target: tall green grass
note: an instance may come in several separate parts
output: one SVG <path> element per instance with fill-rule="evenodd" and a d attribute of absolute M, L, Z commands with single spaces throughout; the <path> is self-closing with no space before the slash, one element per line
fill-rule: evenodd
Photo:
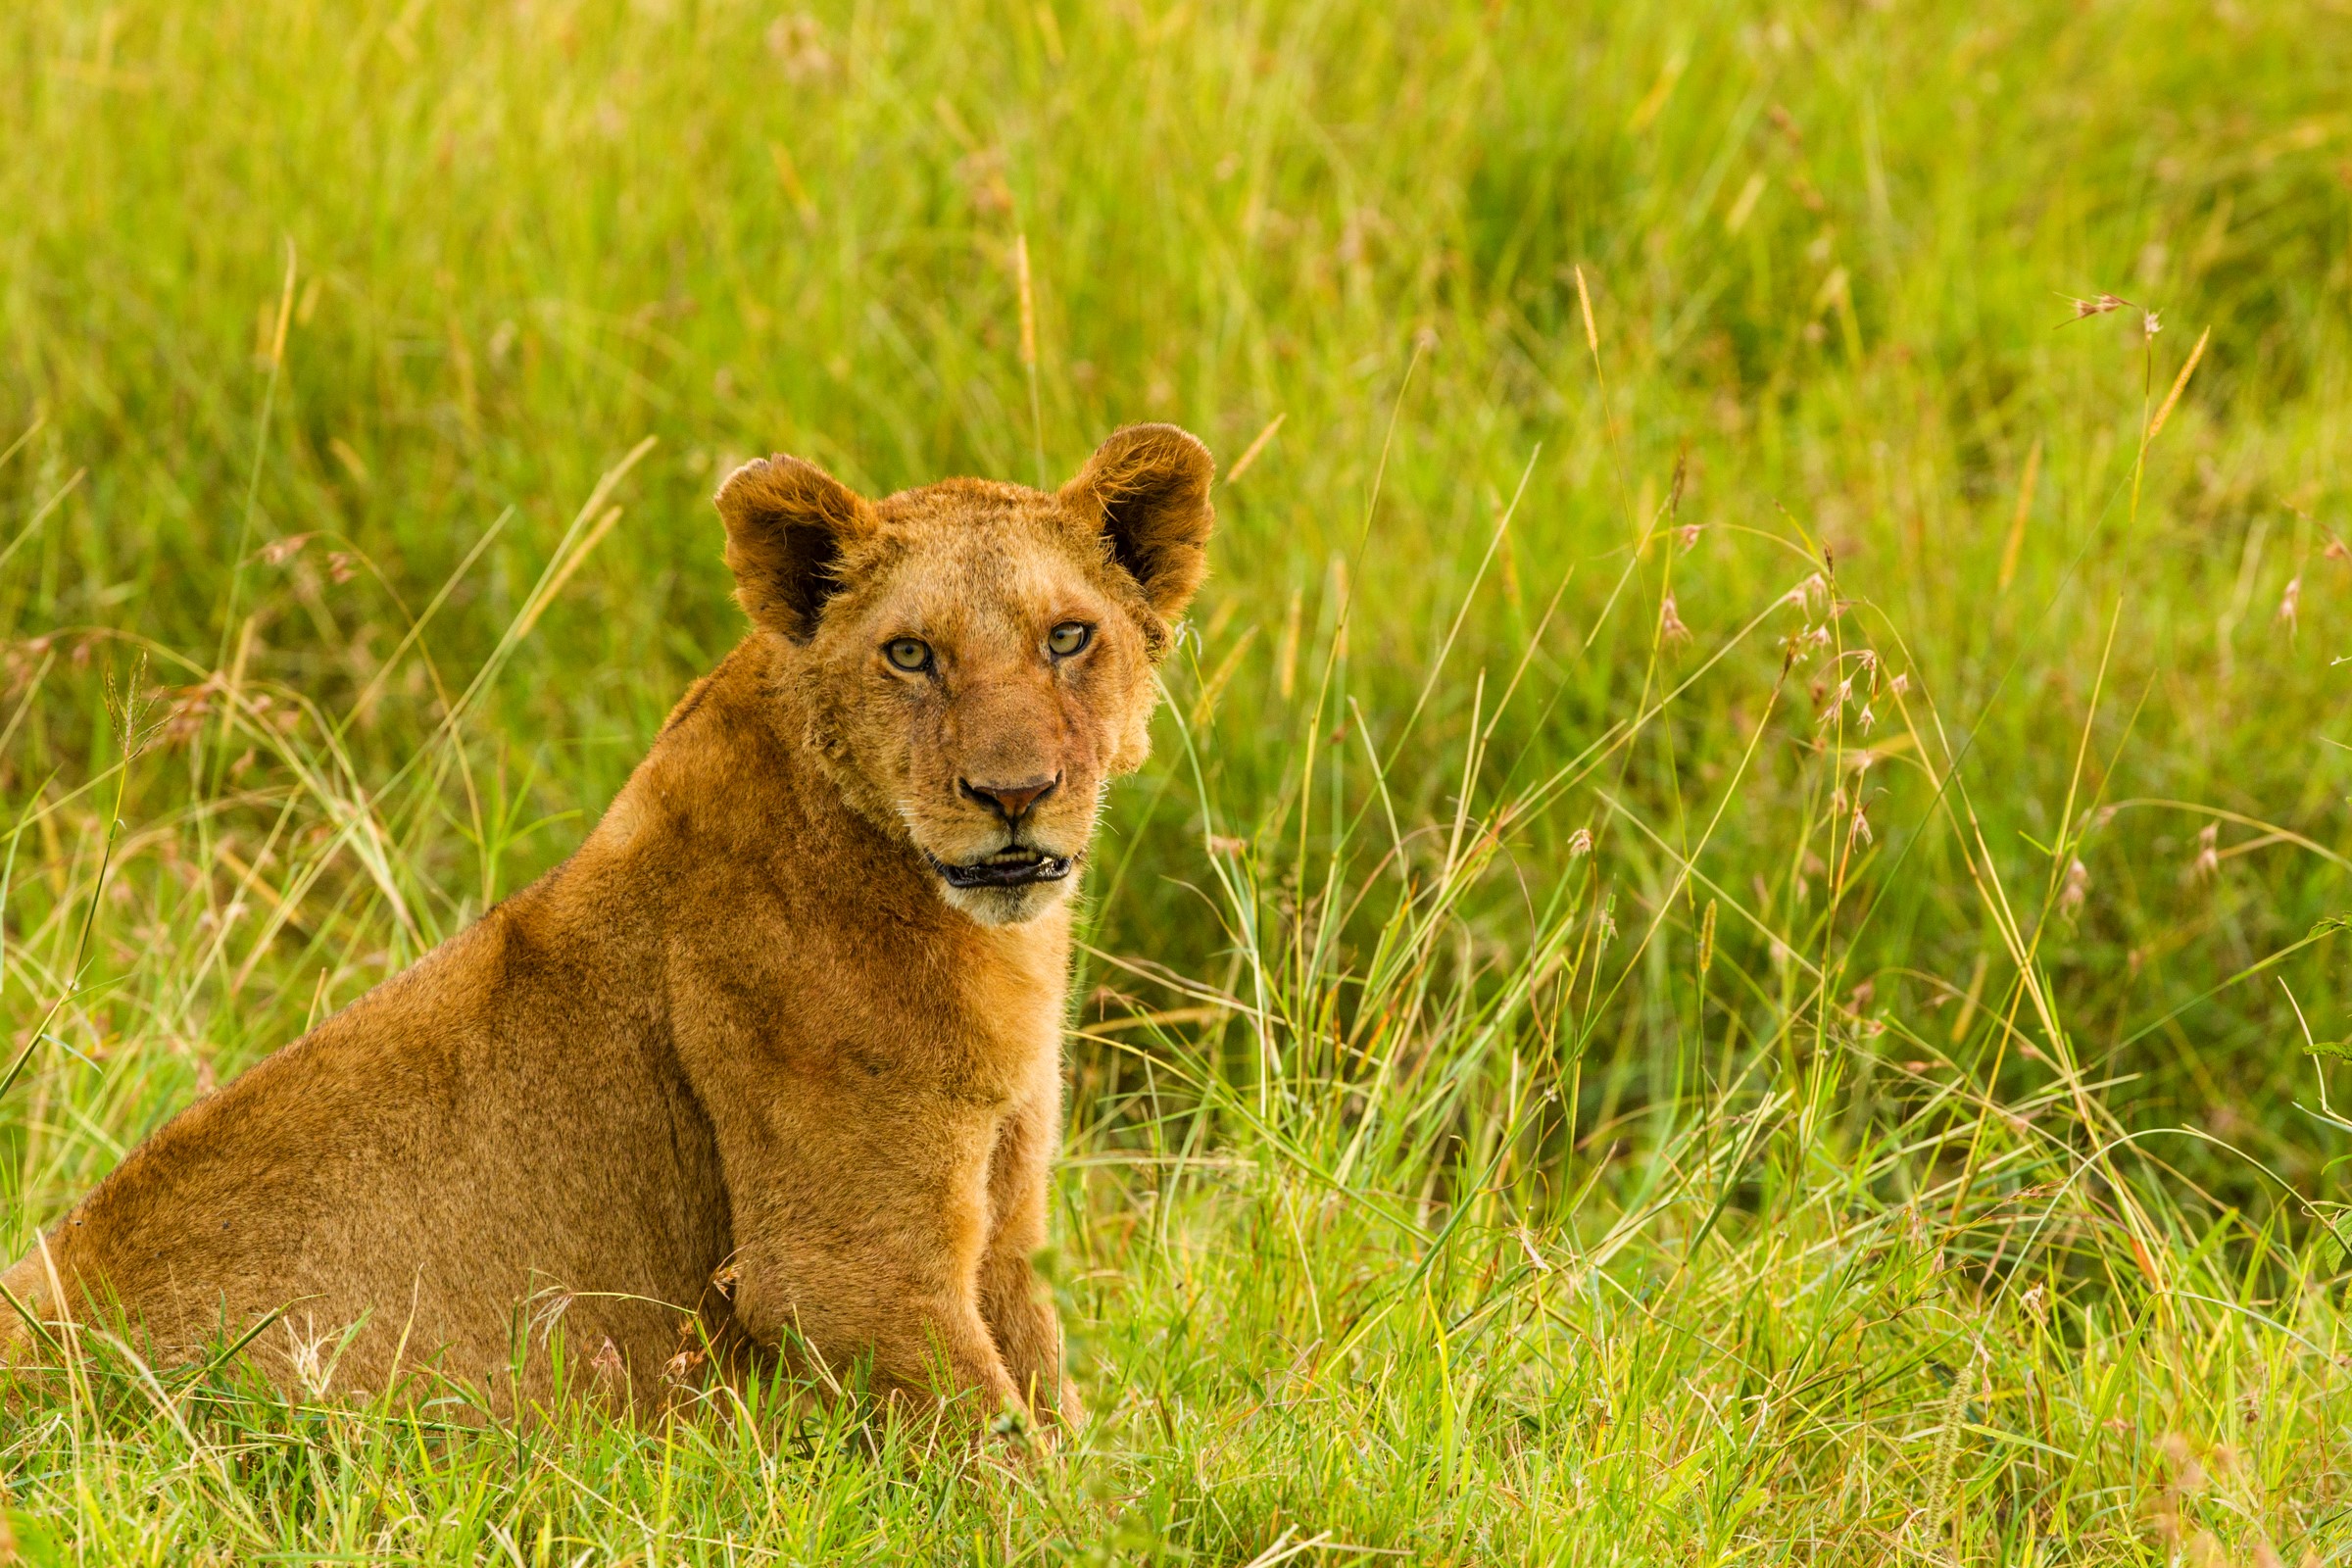
<path fill-rule="evenodd" d="M 1073 1561 L 2286 1561 L 2347 1545 L 2343 1272 L 2327 1045 L 2346 1030 L 2343 669 L 2352 226 L 2352 33 L 2326 6 L 1045 4 L 768 10 L 717 0 L 200 7 L 26 0 L 0 18 L 0 635 L 5 641 L 0 1247 L 14 1251 L 171 1111 L 401 966 L 569 850 L 687 681 L 739 636 L 706 496 L 738 457 L 789 449 L 877 492 L 957 471 L 1056 480 L 1118 421 L 1180 419 L 1226 460 L 1214 577 L 1169 677 L 1156 761 L 1119 793 L 1090 892 L 1053 1267 L 1095 1424 L 1055 1453 L 965 1458 L 757 1402 L 643 1431 L 571 1410 L 527 1430 L 440 1431 L 429 1416 L 301 1404 L 92 1352 L 76 1390 L 11 1409 L 0 1442 L 18 1547 L 35 1560 Z"/>

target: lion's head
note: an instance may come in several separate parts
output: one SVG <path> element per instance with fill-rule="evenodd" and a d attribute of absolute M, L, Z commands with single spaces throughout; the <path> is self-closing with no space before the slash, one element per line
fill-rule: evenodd
<path fill-rule="evenodd" d="M 1117 431 L 1058 492 L 957 478 L 869 502 L 808 462 L 781 455 L 738 468 L 717 493 L 740 602 L 760 627 L 792 649 L 784 662 L 811 745 L 853 807 L 919 851 L 950 904 L 989 925 L 1029 920 L 1065 897 L 1091 839 L 1106 782 L 1145 760 L 1155 691 L 1152 667 L 1203 573 L 1214 463 L 1200 441 L 1173 426 L 1155 423 Z"/>

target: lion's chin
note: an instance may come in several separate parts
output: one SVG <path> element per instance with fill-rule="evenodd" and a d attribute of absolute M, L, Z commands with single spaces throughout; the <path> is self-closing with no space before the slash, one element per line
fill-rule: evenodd
<path fill-rule="evenodd" d="M 951 906 L 984 926 L 1010 926 L 1032 921 L 1062 904 L 1076 879 L 1065 870 L 1059 877 L 1007 884 L 959 886 L 942 876 L 938 884 L 943 897 Z"/>

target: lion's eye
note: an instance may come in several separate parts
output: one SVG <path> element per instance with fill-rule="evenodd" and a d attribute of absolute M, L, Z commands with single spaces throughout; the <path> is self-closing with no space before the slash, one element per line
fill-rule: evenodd
<path fill-rule="evenodd" d="M 1058 624 L 1049 633 L 1048 644 L 1051 652 L 1057 657 L 1067 658 L 1083 650 L 1091 640 L 1093 628 L 1083 623 L 1072 621 Z"/>
<path fill-rule="evenodd" d="M 885 645 L 885 656 L 894 666 L 906 672 L 918 672 L 926 668 L 932 661 L 932 651 L 926 643 L 914 638 L 898 638 Z"/>

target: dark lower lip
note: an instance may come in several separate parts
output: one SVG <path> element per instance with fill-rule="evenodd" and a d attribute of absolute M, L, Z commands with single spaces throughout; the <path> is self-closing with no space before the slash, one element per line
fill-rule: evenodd
<path fill-rule="evenodd" d="M 984 862 L 956 866 L 932 858 L 932 865 L 951 886 L 961 889 L 984 888 L 1010 888 L 1061 880 L 1070 874 L 1073 864 L 1072 858 L 1043 856 L 1034 860 L 1007 862 Z"/>

